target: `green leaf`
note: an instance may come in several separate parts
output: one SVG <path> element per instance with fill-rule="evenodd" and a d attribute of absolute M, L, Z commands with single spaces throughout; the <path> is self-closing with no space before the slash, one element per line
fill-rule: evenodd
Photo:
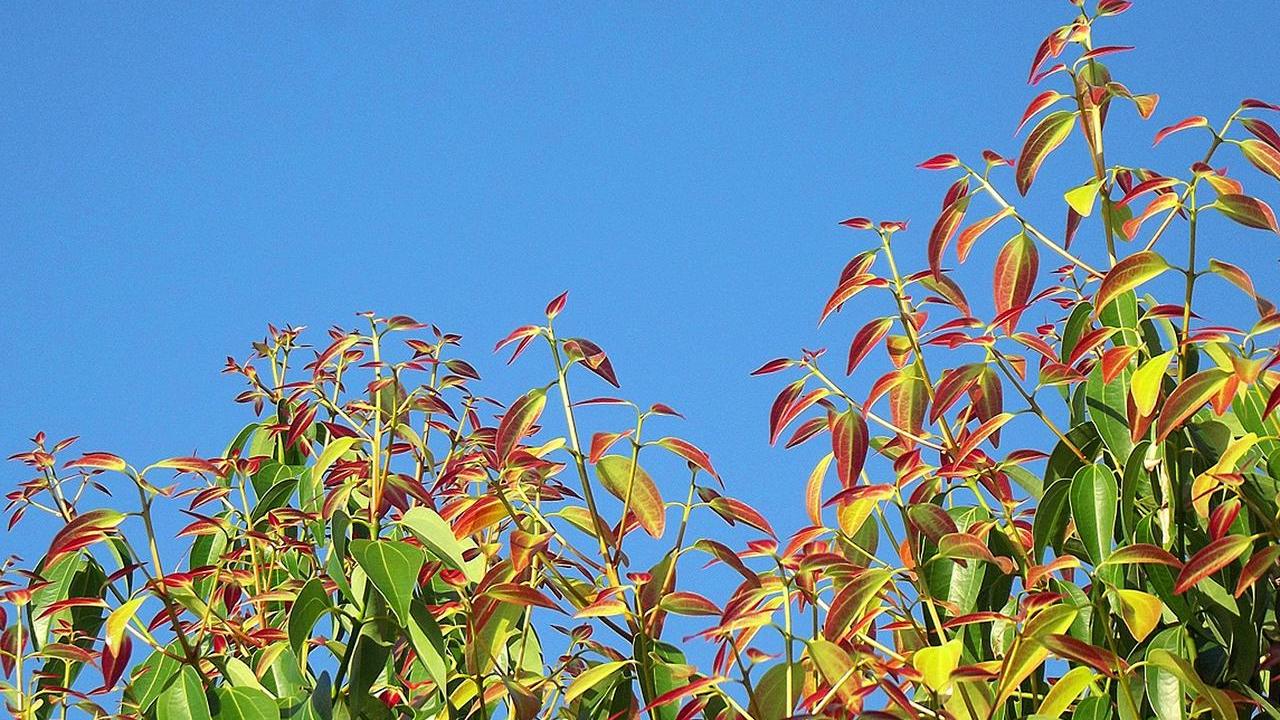
<path fill-rule="evenodd" d="M 220 706 L 217 720 L 262 720 L 280 717 L 279 710 L 272 698 L 260 689 L 247 686 L 219 688 L 217 694 Z"/>
<path fill-rule="evenodd" d="M 1127 459 L 1132 451 L 1133 445 L 1129 423 L 1126 413 L 1126 403 L 1131 371 L 1126 369 L 1110 382 L 1104 382 L 1102 363 L 1097 363 L 1090 373 L 1084 388 L 1086 406 L 1090 416 L 1111 455 L 1120 463 Z"/>
<path fill-rule="evenodd" d="M 751 715 L 758 720 L 782 720 L 792 716 L 795 706 L 802 694 L 804 678 L 804 668 L 797 663 L 789 664 L 784 662 L 773 665 L 760 678 L 755 687 L 754 697 L 755 703 L 751 708 Z M 787 698 L 787 684 L 788 674 L 791 680 L 791 698 Z"/>
<path fill-rule="evenodd" d="M 1070 503 L 1072 516 L 1089 560 L 1096 566 L 1105 560 L 1111 549 L 1118 506 L 1118 482 L 1112 470 L 1106 466 L 1094 464 L 1080 469 L 1072 479 L 1070 494 Z"/>
<path fill-rule="evenodd" d="M 289 643 L 295 654 L 302 658 L 302 648 L 310 637 L 316 621 L 331 608 L 330 599 L 324 588 L 324 582 L 319 578 L 312 578 L 300 590 L 288 615 L 288 631 Z"/>
<path fill-rule="evenodd" d="M 463 551 L 468 548 L 455 537 L 449 524 L 437 512 L 422 506 L 411 507 L 399 522 L 422 543 L 431 554 L 451 568 L 463 572 L 469 582 L 475 583 L 481 580 L 483 572 L 483 563 L 468 563 L 463 557 Z"/>
<path fill-rule="evenodd" d="M 1176 675 L 1151 662 L 1151 656 L 1154 651 L 1161 650 L 1171 652 L 1176 655 L 1185 655 L 1193 650 L 1185 629 L 1181 627 L 1171 627 L 1156 634 L 1149 643 L 1144 657 L 1148 662 L 1144 674 L 1144 680 L 1148 697 L 1158 720 L 1186 720 L 1183 685 Z"/>
<path fill-rule="evenodd" d="M 182 668 L 177 681 L 160 695 L 156 704 L 157 720 L 212 720 L 209 707 L 200 676 L 195 669 L 188 666 Z"/>
<path fill-rule="evenodd" d="M 131 696 L 140 711 L 145 713 L 174 680 L 180 669 L 179 662 L 174 658 L 182 656 L 182 649 L 176 641 L 167 646 L 164 653 L 152 653 L 132 671 L 131 680 L 127 694 Z"/>
<path fill-rule="evenodd" d="M 1053 482 L 1046 488 L 1036 509 L 1033 524 L 1033 560 L 1038 563 L 1043 560 L 1046 548 L 1051 547 L 1057 549 L 1061 547 L 1063 537 L 1070 515 L 1070 493 L 1071 483 L 1069 479 L 1062 478 Z"/>
<path fill-rule="evenodd" d="M 417 659 L 421 663 L 441 691 L 447 687 L 449 665 L 453 659 L 447 656 L 443 635 L 435 620 L 420 602 L 414 602 L 411 608 L 411 621 L 407 627 L 409 638 Z"/>
<path fill-rule="evenodd" d="M 357 562 L 386 601 L 403 625 L 409 622 L 411 601 L 417 582 L 417 575 L 426 561 L 422 550 L 405 542 L 389 540 L 351 540 L 350 549 Z"/>

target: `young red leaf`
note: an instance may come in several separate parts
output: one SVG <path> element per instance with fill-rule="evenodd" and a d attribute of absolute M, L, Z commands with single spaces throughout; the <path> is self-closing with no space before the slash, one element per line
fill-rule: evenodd
<path fill-rule="evenodd" d="M 67 462 L 63 467 L 68 469 L 77 468 L 85 468 L 99 470 L 123 471 L 126 467 L 125 460 L 113 454 L 102 452 L 91 452 L 83 455 L 78 459 Z"/>
<path fill-rule="evenodd" d="M 1059 101 L 1060 100 L 1069 97 L 1052 90 L 1046 90 L 1035 97 L 1025 110 L 1015 131 L 1015 135 L 1019 132 L 1032 117 L 1041 111 Z"/>
<path fill-rule="evenodd" d="M 1164 128 L 1157 132 L 1153 142 L 1153 146 L 1157 145 L 1169 136 L 1187 129 L 1198 127 L 1208 127 L 1209 123 L 1207 118 L 1203 116 L 1192 116 L 1170 126 Z"/>
<path fill-rule="evenodd" d="M 1000 315 L 1005 315 L 1004 328 L 1007 333 L 1012 333 L 1021 314 L 1021 310 L 1027 303 L 1032 291 L 1038 271 L 1038 252 L 1032 240 L 1024 233 L 1020 233 L 1008 241 L 1001 250 L 996 259 L 993 277 L 993 292 L 996 311 Z"/>
<path fill-rule="evenodd" d="M 819 320 L 819 326 L 823 323 L 831 313 L 835 311 L 860 291 L 874 284 L 877 278 L 868 274 L 861 274 L 842 279 L 830 297 L 824 307 Z"/>
<path fill-rule="evenodd" d="M 497 600 L 523 606 L 537 606 L 564 612 L 557 603 L 531 587 L 515 583 L 501 583 L 492 586 L 485 590 L 484 595 Z"/>
<path fill-rule="evenodd" d="M 554 319 L 564 308 L 567 300 L 568 290 L 555 297 L 555 298 L 548 303 L 545 309 L 545 314 L 548 319 Z"/>
<path fill-rule="evenodd" d="M 979 378 L 983 371 L 984 365 L 980 363 L 973 363 L 946 370 L 938 382 L 934 392 L 934 403 L 929 413 L 929 422 L 935 422 L 964 394 L 977 383 Z"/>
<path fill-rule="evenodd" d="M 589 453 L 588 460 L 591 464 L 595 464 L 604 453 L 614 444 L 619 440 L 630 435 L 632 431 L 627 429 L 627 431 L 618 433 L 598 432 L 593 435 Z"/>
<path fill-rule="evenodd" d="M 1122 345 L 1104 350 L 1101 361 L 1102 365 L 1102 378 L 1104 383 L 1111 383 L 1119 376 L 1141 349 L 1137 346 Z"/>
<path fill-rule="evenodd" d="M 1253 118 L 1243 118 L 1240 122 L 1249 132 L 1275 149 L 1280 151 L 1280 134 L 1269 124 L 1259 119 Z"/>
<path fill-rule="evenodd" d="M 969 197 L 963 193 L 946 204 L 933 225 L 933 229 L 929 233 L 929 269 L 933 271 L 934 276 L 942 273 L 942 256 L 956 231 L 964 219 L 965 210 L 969 207 Z"/>
<path fill-rule="evenodd" d="M 1062 658 L 1079 662 L 1092 667 L 1111 677 L 1116 677 L 1120 673 L 1127 671 L 1128 664 L 1109 650 L 1089 644 L 1068 635 L 1058 634 L 1049 634 L 1038 640 L 1044 647 Z"/>
<path fill-rule="evenodd" d="M 1182 562 L 1168 552 L 1158 546 L 1142 543 L 1135 543 L 1118 548 L 1107 556 L 1102 565 L 1148 564 L 1156 564 L 1179 568 L 1183 567 Z"/>
<path fill-rule="evenodd" d="M 1256 553 L 1251 557 L 1242 570 L 1233 595 L 1238 598 L 1262 577 L 1275 567 L 1277 561 L 1280 557 L 1280 545 L 1272 545 Z"/>
<path fill-rule="evenodd" d="M 782 370 L 792 365 L 794 362 L 786 358 L 778 358 L 765 363 L 750 373 L 751 376 L 759 376 L 774 373 Z"/>
<path fill-rule="evenodd" d="M 836 416 L 831 426 L 832 447 L 836 462 L 838 476 L 842 485 L 847 488 L 855 485 L 865 462 L 868 449 L 869 434 L 865 420 L 852 408 Z"/>
<path fill-rule="evenodd" d="M 1065 141 L 1070 134 L 1076 115 L 1073 111 L 1057 111 L 1043 118 L 1032 131 L 1023 147 L 1015 168 L 1015 181 L 1020 194 L 1026 195 L 1039 169 L 1047 156 Z"/>
<path fill-rule="evenodd" d="M 1248 227 L 1280 233 L 1280 229 L 1277 225 L 1276 217 L 1269 205 L 1259 199 L 1240 194 L 1225 194 L 1218 197 L 1217 201 L 1210 206 L 1215 207 L 1232 220 Z"/>
<path fill-rule="evenodd" d="M 917 167 L 928 170 L 940 170 L 954 168 L 960 166 L 960 161 L 958 157 L 953 154 L 939 154 L 919 164 Z"/>
<path fill-rule="evenodd" d="M 1240 148 L 1245 157 L 1258 169 L 1276 179 L 1280 179 L 1280 151 L 1266 142 L 1256 139 L 1246 139 L 1240 142 Z"/>
<path fill-rule="evenodd" d="M 1153 251 L 1141 251 L 1121 260 L 1106 274 L 1094 299 L 1094 317 L 1098 317 L 1106 305 L 1121 295 L 1160 275 L 1171 267 L 1162 256 Z"/>
<path fill-rule="evenodd" d="M 682 591 L 676 591 L 664 595 L 660 602 L 660 607 L 667 611 L 678 615 L 691 616 L 714 616 L 722 614 L 720 608 L 711 601 L 703 596 L 692 592 Z"/>
<path fill-rule="evenodd" d="M 1252 546 L 1252 539 L 1246 536 L 1236 535 L 1228 535 L 1207 545 L 1194 555 L 1184 566 L 1175 583 L 1174 594 L 1182 594 L 1201 580 L 1211 575 L 1230 564 Z"/>
<path fill-rule="evenodd" d="M 533 389 L 513 403 L 501 419 L 495 438 L 495 450 L 500 460 L 505 460 L 523 437 L 527 435 L 540 416 L 546 404 L 546 389 Z"/>
<path fill-rule="evenodd" d="M 705 471 L 719 480 L 719 476 L 712 465 L 708 455 L 703 451 L 687 441 L 674 437 L 668 437 L 658 440 L 657 444 L 681 457 L 693 465 Z"/>
<path fill-rule="evenodd" d="M 1160 409 L 1155 428 L 1157 441 L 1162 442 L 1189 417 L 1202 407 L 1222 388 L 1229 378 L 1233 377 L 1232 373 L 1217 368 L 1213 368 L 1196 373 L 1177 386 Z"/>
<path fill-rule="evenodd" d="M 892 326 L 895 319 L 888 317 L 873 319 L 862 327 L 855 335 L 850 345 L 846 370 L 846 375 L 850 374 L 867 355 L 884 337 Z"/>
<path fill-rule="evenodd" d="M 962 231 L 957 240 L 957 252 L 959 261 L 963 263 L 967 258 L 974 244 L 980 236 L 1003 219 L 1013 214 L 1013 209 L 1009 207 L 1001 210 L 994 214 L 980 220 L 971 225 Z"/>

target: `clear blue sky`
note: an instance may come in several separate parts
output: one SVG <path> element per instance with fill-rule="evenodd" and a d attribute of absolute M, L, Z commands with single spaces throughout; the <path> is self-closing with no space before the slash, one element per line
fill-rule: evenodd
<path fill-rule="evenodd" d="M 862 245 L 835 222 L 853 214 L 912 219 L 912 241 L 922 246 L 947 181 L 912 166 L 935 152 L 954 151 L 972 158 L 985 146 L 1016 156 L 1015 121 L 1035 91 L 1025 85 L 1030 56 L 1046 31 L 1070 18 L 1066 2 L 1029 3 L 636 4 L 122 4 L 67 7 L 11 3 L 0 8 L 0 163 L 0 378 L 0 446 L 14 453 L 35 430 L 82 435 L 81 449 L 109 449 L 141 462 L 192 452 L 215 454 L 250 415 L 230 399 L 241 387 L 218 373 L 226 354 L 242 357 L 267 324 L 354 325 L 359 310 L 409 314 L 461 333 L 493 396 L 507 399 L 546 376 L 540 359 L 504 371 L 489 349 L 510 327 L 537 319 L 550 296 L 571 290 L 564 326 L 608 349 L 630 398 L 670 403 L 690 418 L 675 430 L 709 450 L 737 495 L 763 507 L 782 529 L 802 520 L 801 487 L 818 448 L 789 453 L 767 447 L 765 417 L 779 382 L 746 377 L 760 361 L 824 344 L 841 356 L 857 321 L 847 314 L 817 330 L 816 316 L 843 262 Z M 1139 50 L 1111 61 L 1116 76 L 1134 90 L 1162 93 L 1156 119 L 1142 126 L 1122 110 L 1115 137 L 1143 163 L 1156 128 L 1197 112 L 1220 119 L 1247 95 L 1280 100 L 1278 3 L 1148 0 L 1105 26 L 1100 44 L 1136 44 Z M 1277 238 L 1223 224 L 1216 240 L 1251 258 L 1262 276 L 1274 278 Z M 1032 212 L 1058 201 L 1047 187 L 1085 179 L 1081 148 L 1075 140 L 1048 162 Z M 1169 140 L 1159 167 L 1179 171 L 1202 152 L 1202 137 Z M 0 538 L 0 553 L 35 551 L 25 536 Z M 15 464 L 3 472 L 5 490 L 27 475 Z M 1042 224 L 1061 228 L 1059 204 Z"/>

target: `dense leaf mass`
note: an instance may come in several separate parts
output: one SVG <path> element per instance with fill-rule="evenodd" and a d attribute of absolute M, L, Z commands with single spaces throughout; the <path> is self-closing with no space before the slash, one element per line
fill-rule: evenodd
<path fill-rule="evenodd" d="M 1115 81 L 1103 60 L 1131 48 L 1094 44 L 1095 31 L 1130 5 L 1123 0 L 1083 3 L 1038 46 L 1029 78 L 1046 84 L 1019 119 L 1030 129 L 1016 163 L 996 153 L 935 155 L 921 168 L 951 176 L 928 240 L 907 239 L 906 223 L 854 217 L 841 223 L 860 244 L 819 312 L 833 326 L 859 297 L 844 371 L 863 383 L 855 396 L 814 350 L 764 363 L 754 375 L 787 377 L 768 415 L 769 439 L 818 456 L 809 479 L 777 480 L 777 496 L 803 505 L 810 525 L 778 538 L 766 514 L 729 495 L 709 455 L 676 430 L 680 414 L 663 404 L 644 408 L 612 395 L 620 381 L 606 351 L 588 339 L 557 334 L 570 305 L 563 294 L 549 303 L 544 321 L 517 327 L 495 350 L 541 357 L 545 383 L 503 403 L 479 394 L 480 374 L 458 354 L 459 337 L 404 316 L 363 315 L 358 330 L 335 328 L 315 347 L 299 328 L 272 328 L 247 359 L 226 361 L 255 417 L 218 457 L 176 457 L 146 466 L 40 435 L 13 459 L 27 466 L 6 507 L 11 533 L 31 514 L 50 514 L 60 527 L 44 554 L 0 568 L 0 691 L 20 719 L 78 716 L 149 718 L 621 718 L 745 720 L 872 717 L 945 719 L 1280 717 L 1277 564 L 1280 553 L 1280 374 L 1275 371 L 1280 316 L 1236 259 L 1208 257 L 1231 248 L 1212 228 L 1275 234 L 1276 217 L 1263 198 L 1280 174 L 1280 137 L 1265 118 L 1280 107 L 1250 98 L 1218 122 L 1196 115 L 1153 134 L 1206 137 L 1202 158 L 1183 173 L 1114 164 L 1124 148 L 1103 147 L 1107 119 L 1129 111 L 1148 119 L 1158 100 Z M 1066 225 L 1057 233 L 1006 199 L 1043 191 L 1037 171 L 1069 154 L 1088 154 L 1085 182 L 1062 191 Z M 1241 292 L 1258 317 L 1214 317 L 1214 307 L 1194 307 L 1197 288 L 1213 274 Z M 990 287 L 962 289 L 948 266 L 992 255 Z M 176 539 L 156 536 L 158 512 L 187 522 Z M 870 354 L 887 355 L 892 370 L 869 378 Z M 902 266 L 899 255 L 928 258 L 918 271 Z M 1243 182 L 1210 163 L 1244 167 Z"/>

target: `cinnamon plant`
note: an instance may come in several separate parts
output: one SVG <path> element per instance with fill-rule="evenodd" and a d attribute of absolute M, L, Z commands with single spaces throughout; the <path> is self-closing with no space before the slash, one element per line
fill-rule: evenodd
<path fill-rule="evenodd" d="M 5 704 L 16 718 L 611 718 L 780 720 L 784 718 L 1194 718 L 1280 717 L 1280 689 L 1274 686 L 1280 547 L 1280 374 L 1275 369 L 1280 315 L 1252 281 L 1223 227 L 1276 235 L 1276 216 L 1263 198 L 1280 178 L 1280 135 L 1266 120 L 1279 106 L 1250 98 L 1221 118 L 1192 117 L 1153 133 L 1156 145 L 1177 132 L 1204 136 L 1198 158 L 1167 157 L 1159 168 L 1124 164 L 1126 147 L 1106 143 L 1108 120 L 1124 113 L 1153 117 L 1157 95 L 1132 91 L 1110 75 L 1108 60 L 1133 48 L 1103 42 L 1127 1 L 1080 2 L 1034 53 L 1019 153 L 939 154 L 921 165 L 950 179 L 928 236 L 897 220 L 845 219 L 856 247 L 819 315 L 849 332 L 847 357 L 813 350 L 767 362 L 755 374 L 787 377 L 768 417 L 769 440 L 818 457 L 811 474 L 780 487 L 779 496 L 805 510 L 806 526 L 779 537 L 764 514 L 736 498 L 673 408 L 623 400 L 611 358 L 592 341 L 563 334 L 564 294 L 495 348 L 541 368 L 542 382 L 517 398 L 490 399 L 455 336 L 405 316 L 362 315 L 361 327 L 318 334 L 274 326 L 245 361 L 227 360 L 253 418 L 217 457 L 176 457 L 145 465 L 38 434 L 15 459 L 27 469 L 7 499 L 11 535 L 34 513 L 52 517 L 60 529 L 43 555 L 3 566 L 0 650 Z M 1255 317 L 1228 314 L 1203 298 L 1206 283 L 1241 291 Z M 1036 182 L 1041 167 L 1076 156 L 1080 183 L 1051 190 Z M 1020 199 L 1032 192 L 1063 198 L 1065 219 L 1032 217 Z M 706 564 L 735 578 L 724 588 L 697 579 Z M 174 538 L 159 534 L 157 516 L 186 522 Z M 888 356 L 889 372 L 869 375 L 871 354 Z M 1079 151 L 1058 150 L 1073 135 L 1084 140 Z M 1229 176 L 1224 164 L 1258 169 Z"/>

